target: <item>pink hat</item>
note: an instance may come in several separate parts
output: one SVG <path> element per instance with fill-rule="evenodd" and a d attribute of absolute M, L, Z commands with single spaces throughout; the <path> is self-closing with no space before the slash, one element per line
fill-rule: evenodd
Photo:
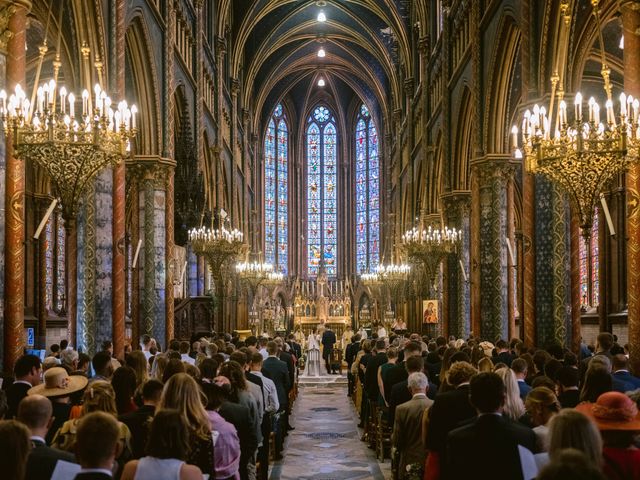
<path fill-rule="evenodd" d="M 612 391 L 600 395 L 595 403 L 584 403 L 577 406 L 576 410 L 584 413 L 594 420 L 599 429 L 604 431 L 613 430 L 640 431 L 640 416 L 637 406 L 629 397 L 622 393 Z"/>

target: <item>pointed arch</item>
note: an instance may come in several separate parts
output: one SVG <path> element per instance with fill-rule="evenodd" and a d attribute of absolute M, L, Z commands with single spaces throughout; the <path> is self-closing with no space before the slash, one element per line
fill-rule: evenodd
<path fill-rule="evenodd" d="M 289 255 L 288 242 L 289 183 L 288 178 L 289 146 L 289 130 L 283 106 L 279 102 L 274 109 L 268 124 L 264 141 L 264 214 L 265 236 L 264 245 L 266 261 L 272 264 L 276 270 L 284 274 L 288 273 L 288 259 Z"/>
<path fill-rule="evenodd" d="M 449 181 L 452 190 L 470 190 L 469 180 L 470 176 L 470 164 L 473 154 L 473 124 L 474 114 L 471 93 L 465 85 L 461 98 L 458 119 L 457 139 L 454 146 L 454 152 L 453 165 L 451 170 L 452 176 Z"/>

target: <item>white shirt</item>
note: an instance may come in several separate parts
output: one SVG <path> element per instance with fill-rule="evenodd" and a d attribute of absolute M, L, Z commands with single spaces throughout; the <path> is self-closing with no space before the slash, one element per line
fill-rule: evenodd
<path fill-rule="evenodd" d="M 267 351 L 266 348 L 261 348 L 259 351 L 263 358 L 263 360 L 266 360 L 268 357 L 269 356 Z"/>
<path fill-rule="evenodd" d="M 378 338 L 386 338 L 387 336 L 387 332 L 385 328 L 384 327 L 380 327 L 377 333 L 378 334 Z"/>
<path fill-rule="evenodd" d="M 263 383 L 263 392 L 265 403 L 264 407 L 266 412 L 270 413 L 277 412 L 280 406 L 277 395 L 277 390 L 274 382 L 270 379 L 266 377 L 259 371 L 251 371 L 251 373 L 261 378 Z"/>
<path fill-rule="evenodd" d="M 195 365 L 195 359 L 194 359 L 187 354 L 181 354 L 181 360 L 192 365 Z"/>

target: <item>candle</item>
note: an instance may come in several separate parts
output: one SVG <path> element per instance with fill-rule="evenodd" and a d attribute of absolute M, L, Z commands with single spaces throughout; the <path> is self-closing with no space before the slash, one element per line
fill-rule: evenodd
<path fill-rule="evenodd" d="M 518 147 L 518 137 L 517 139 L 518 133 L 518 128 L 514 125 L 511 130 L 512 136 L 513 147 L 516 148 Z"/>
<path fill-rule="evenodd" d="M 595 99 L 592 97 L 591 97 L 588 102 L 589 112 L 589 122 L 593 122 L 594 120 L 594 113 Z"/>
<path fill-rule="evenodd" d="M 139 239 L 134 256 L 134 258 L 132 264 L 132 268 L 136 268 L 139 254 L 142 244 L 142 239 Z"/>
<path fill-rule="evenodd" d="M 464 265 L 462 259 L 459 259 L 459 263 L 461 272 L 463 277 L 463 279 L 466 283 L 468 280 L 468 279 Z"/>
<path fill-rule="evenodd" d="M 85 117 L 88 113 L 89 101 L 89 92 L 85 89 L 82 93 L 83 117 L 84 115 Z"/>
<path fill-rule="evenodd" d="M 575 116 L 576 122 L 581 122 L 582 120 L 582 96 L 580 92 L 578 92 L 575 96 L 574 102 L 575 108 Z"/>
<path fill-rule="evenodd" d="M 512 267 L 516 265 L 514 253 L 511 243 L 509 238 L 508 237 L 505 239 L 509 256 Z"/>
<path fill-rule="evenodd" d="M 620 113 L 621 117 L 626 117 L 627 113 L 627 101 L 625 93 L 621 93 L 620 96 Z"/>
<path fill-rule="evenodd" d="M 136 105 L 135 104 L 131 106 L 131 126 L 134 131 L 136 128 L 136 115 L 138 112 Z"/>
<path fill-rule="evenodd" d="M 560 103 L 559 112 L 559 119 L 561 127 L 565 124 L 567 123 L 566 104 L 566 103 L 563 99 Z"/>
<path fill-rule="evenodd" d="M 39 237 L 42 231 L 49 219 L 53 211 L 57 204 L 57 199 L 54 198 L 42 219 L 35 233 L 33 238 L 37 240 Z"/>
<path fill-rule="evenodd" d="M 73 93 L 70 93 L 68 96 L 69 105 L 70 117 L 73 118 L 75 117 L 75 97 Z"/>
<path fill-rule="evenodd" d="M 605 196 L 601 193 L 600 198 L 600 199 L 602 207 L 606 220 L 609 230 L 611 236 L 615 235 L 615 231 L 611 216 L 609 211 L 607 202 Z"/>

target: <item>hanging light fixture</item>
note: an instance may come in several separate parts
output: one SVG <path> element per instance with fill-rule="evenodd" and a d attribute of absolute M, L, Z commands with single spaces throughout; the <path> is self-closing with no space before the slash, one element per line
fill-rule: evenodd
<path fill-rule="evenodd" d="M 320 48 L 317 53 L 317 56 L 320 58 L 322 58 L 326 56 L 326 53 L 324 49 L 322 48 Z"/>
<path fill-rule="evenodd" d="M 525 167 L 531 173 L 543 175 L 561 187 L 567 194 L 576 211 L 584 239 L 590 237 L 596 203 L 609 183 L 628 167 L 630 162 L 637 160 L 640 141 L 640 131 L 638 122 L 639 100 L 622 93 L 619 98 L 619 116 L 615 113 L 610 78 L 610 69 L 606 62 L 603 37 L 600 22 L 598 0 L 592 0 L 593 12 L 598 28 L 602 65 L 601 74 L 603 78 L 606 100 L 599 103 L 593 96 L 587 101 L 588 116 L 583 115 L 583 95 L 578 91 L 574 97 L 573 119 L 568 118 L 568 109 L 559 75 L 555 74 L 552 79 L 552 93 L 549 108 L 537 105 L 523 114 L 522 131 Z M 518 148 L 518 129 L 514 125 L 512 132 L 516 158 L 522 158 L 522 153 Z M 568 4 L 563 2 L 562 6 L 566 29 L 569 23 Z M 559 82 L 557 113 L 554 111 L 556 90 Z M 601 103 L 606 117 L 601 119 Z"/>
<path fill-rule="evenodd" d="M 321 11 L 318 13 L 317 20 L 319 22 L 324 22 L 327 20 L 326 16 L 323 11 Z"/>
<path fill-rule="evenodd" d="M 324 87 L 325 85 L 325 80 L 322 78 L 321 77 L 318 81 L 317 85 L 320 87 Z"/>

